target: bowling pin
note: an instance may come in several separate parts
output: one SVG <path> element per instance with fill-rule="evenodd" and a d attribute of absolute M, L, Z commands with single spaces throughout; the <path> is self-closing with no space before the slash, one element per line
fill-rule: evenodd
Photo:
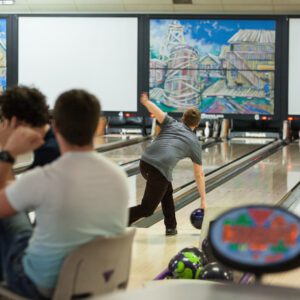
<path fill-rule="evenodd" d="M 207 139 L 210 135 L 209 122 L 208 121 L 204 124 L 206 124 L 206 126 L 204 130 L 204 134 Z"/>

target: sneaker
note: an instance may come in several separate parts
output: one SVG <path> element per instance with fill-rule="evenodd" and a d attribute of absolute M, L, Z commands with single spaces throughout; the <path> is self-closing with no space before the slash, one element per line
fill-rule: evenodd
<path fill-rule="evenodd" d="M 177 235 L 177 229 L 175 228 L 167 228 L 166 231 L 166 236 L 170 236 Z"/>

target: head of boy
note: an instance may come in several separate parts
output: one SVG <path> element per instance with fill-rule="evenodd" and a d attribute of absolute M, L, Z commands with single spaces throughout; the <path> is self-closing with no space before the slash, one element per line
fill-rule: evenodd
<path fill-rule="evenodd" d="M 64 141 L 70 145 L 81 147 L 92 145 L 95 132 L 97 128 L 100 115 L 101 107 L 97 98 L 93 95 L 84 90 L 78 90 L 74 89 L 63 93 L 58 98 L 55 104 L 53 114 L 55 129 L 59 142 L 61 136 Z"/>
<path fill-rule="evenodd" d="M 201 118 L 201 114 L 199 110 L 196 108 L 188 108 L 184 113 L 182 118 L 182 122 L 187 126 L 193 129 L 199 126 Z"/>
<path fill-rule="evenodd" d="M 46 99 L 44 95 L 37 89 L 24 86 L 15 86 L 17 87 L 10 88 L 3 92 L 0 97 L 0 101 L 2 117 L 3 118 L 9 121 L 15 116 L 18 125 L 26 125 L 32 127 L 42 127 L 46 125 L 49 120 L 48 107 L 46 103 Z"/>

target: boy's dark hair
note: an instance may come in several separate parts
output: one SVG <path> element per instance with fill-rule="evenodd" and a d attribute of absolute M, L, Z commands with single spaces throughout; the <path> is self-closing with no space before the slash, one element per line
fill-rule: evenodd
<path fill-rule="evenodd" d="M 182 119 L 183 123 L 190 127 L 195 127 L 199 125 L 201 119 L 201 115 L 200 111 L 196 108 L 191 108 L 187 110 L 186 110 L 183 115 Z"/>
<path fill-rule="evenodd" d="M 75 90 L 75 89 L 63 93 L 58 98 L 54 107 L 53 117 L 57 128 L 60 133 L 67 142 L 73 145 L 84 146 L 92 144 L 94 135 L 99 121 L 101 107 L 97 98 L 93 95 L 83 90 Z"/>
<path fill-rule="evenodd" d="M 5 91 L 0 95 L 1 115 L 4 118 L 10 120 L 15 116 L 19 120 L 27 123 L 33 127 L 38 127 L 43 126 L 48 123 L 49 119 L 48 108 L 45 97 L 38 89 L 24 86 L 15 86 L 17 87 L 10 88 Z"/>

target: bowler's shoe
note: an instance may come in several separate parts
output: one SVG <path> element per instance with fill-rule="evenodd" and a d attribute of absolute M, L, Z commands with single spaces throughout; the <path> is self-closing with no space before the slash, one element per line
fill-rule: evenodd
<path fill-rule="evenodd" d="M 166 236 L 172 236 L 177 235 L 177 229 L 175 228 L 167 228 L 166 231 Z"/>

